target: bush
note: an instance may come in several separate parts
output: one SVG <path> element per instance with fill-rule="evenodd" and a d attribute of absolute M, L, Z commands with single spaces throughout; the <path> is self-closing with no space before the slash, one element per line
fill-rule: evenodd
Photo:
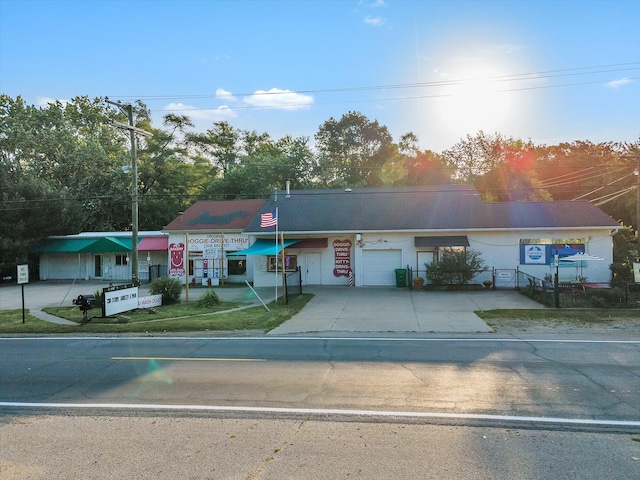
<path fill-rule="evenodd" d="M 182 286 L 179 279 L 167 277 L 160 277 L 151 282 L 149 291 L 153 295 L 162 294 L 162 301 L 163 305 L 175 304 L 179 302 L 182 290 Z"/>
<path fill-rule="evenodd" d="M 444 250 L 440 259 L 430 264 L 425 264 L 427 272 L 426 277 L 431 284 L 467 284 L 481 271 L 487 269 L 480 256 L 480 252 L 473 250 L 455 250 L 450 248 Z"/>
<path fill-rule="evenodd" d="M 96 290 L 94 293 L 95 301 L 93 305 L 95 307 L 102 307 L 102 290 Z"/>
<path fill-rule="evenodd" d="M 198 308 L 205 308 L 217 306 L 221 304 L 221 301 L 217 294 L 214 290 L 209 290 L 199 299 L 195 303 Z"/>

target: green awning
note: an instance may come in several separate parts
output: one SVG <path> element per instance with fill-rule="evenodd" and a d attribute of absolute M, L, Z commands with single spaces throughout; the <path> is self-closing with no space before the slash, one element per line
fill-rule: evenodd
<path fill-rule="evenodd" d="M 49 239 L 42 243 L 36 250 L 39 253 L 123 253 L 131 251 L 131 238 L 102 237 L 100 238 L 71 238 Z"/>
<path fill-rule="evenodd" d="M 282 245 L 279 241 L 276 246 L 275 239 L 270 240 L 266 239 L 257 239 L 250 247 L 244 250 L 237 251 L 233 253 L 230 253 L 226 256 L 251 255 L 262 255 L 266 256 L 271 255 L 276 255 L 281 252 Z M 301 240 L 284 240 L 284 247 L 286 248 L 300 241 Z"/>

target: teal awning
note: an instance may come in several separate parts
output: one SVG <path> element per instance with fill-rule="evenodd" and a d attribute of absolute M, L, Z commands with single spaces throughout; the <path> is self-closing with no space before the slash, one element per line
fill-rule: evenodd
<path fill-rule="evenodd" d="M 271 255 L 276 255 L 281 252 L 282 245 L 279 241 L 276 246 L 275 239 L 257 239 L 250 247 L 244 250 L 237 251 L 233 253 L 230 253 L 226 256 L 248 255 L 262 255 L 266 256 Z M 286 248 L 300 241 L 301 240 L 284 240 L 284 247 Z"/>
<path fill-rule="evenodd" d="M 131 244 L 131 238 L 103 237 L 99 238 L 71 238 L 49 239 L 42 243 L 36 250 L 39 253 L 124 253 L 132 251 Z"/>

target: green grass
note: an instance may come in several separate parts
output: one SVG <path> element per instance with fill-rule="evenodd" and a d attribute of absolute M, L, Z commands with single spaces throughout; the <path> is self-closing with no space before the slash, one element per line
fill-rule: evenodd
<path fill-rule="evenodd" d="M 28 314 L 25 324 L 22 323 L 22 310 L 0 311 L 0 334 L 17 334 L 21 333 L 38 334 L 107 333 L 176 333 L 185 332 L 258 330 L 266 332 L 278 326 L 300 311 L 313 296 L 308 294 L 304 294 L 291 299 L 289 304 L 270 302 L 268 312 L 262 305 L 234 311 L 228 311 L 242 305 L 235 303 L 226 303 L 214 308 L 199 309 L 194 303 L 163 306 L 156 308 L 157 314 L 151 314 L 145 310 L 126 312 L 114 318 L 92 318 L 89 323 L 81 324 L 82 312 L 76 307 L 53 307 L 45 309 L 46 312 L 78 323 L 75 325 L 60 325 L 40 320 Z M 100 314 L 100 309 L 89 310 L 89 317 Z"/>
<path fill-rule="evenodd" d="M 479 311 L 474 312 L 497 332 L 508 331 L 513 328 L 526 330 L 536 327 L 566 327 L 579 329 L 600 326 L 618 328 L 624 324 L 640 331 L 640 315 L 638 310 L 605 309 L 528 309 L 497 310 Z"/>
<path fill-rule="evenodd" d="M 494 310 L 476 311 L 475 313 L 484 320 L 501 319 L 538 320 L 586 323 L 600 323 L 617 319 L 638 319 L 640 316 L 640 310 L 604 309 L 505 309 L 501 310 Z"/>

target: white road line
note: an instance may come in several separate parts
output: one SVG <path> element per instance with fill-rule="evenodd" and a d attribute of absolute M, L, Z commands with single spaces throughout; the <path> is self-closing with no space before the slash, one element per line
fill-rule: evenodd
<path fill-rule="evenodd" d="M 9 408 L 69 409 L 100 409 L 123 410 L 154 410 L 227 412 L 292 414 L 379 417 L 414 418 L 430 418 L 468 420 L 482 420 L 555 424 L 595 426 L 640 427 L 640 421 L 610 420 L 566 418 L 479 414 L 463 414 L 428 412 L 415 412 L 364 410 L 289 408 L 228 406 L 148 404 L 89 403 L 61 403 L 5 402 L 0 402 L 0 407 Z"/>
<path fill-rule="evenodd" d="M 266 337 L 193 337 L 189 336 L 161 337 L 137 337 L 85 336 L 80 337 L 0 337 L 0 341 L 86 341 L 91 340 L 122 341 L 143 340 L 147 341 L 186 340 L 208 341 L 230 340 L 253 341 L 300 341 L 319 340 L 326 341 L 330 340 L 351 341 L 375 341 L 398 342 L 476 342 L 495 343 L 499 342 L 506 343 L 559 343 L 612 344 L 640 344 L 640 339 L 620 340 L 597 340 L 575 339 L 547 339 L 533 338 L 529 339 L 507 338 L 424 338 L 390 337 L 301 337 L 276 336 Z"/>

